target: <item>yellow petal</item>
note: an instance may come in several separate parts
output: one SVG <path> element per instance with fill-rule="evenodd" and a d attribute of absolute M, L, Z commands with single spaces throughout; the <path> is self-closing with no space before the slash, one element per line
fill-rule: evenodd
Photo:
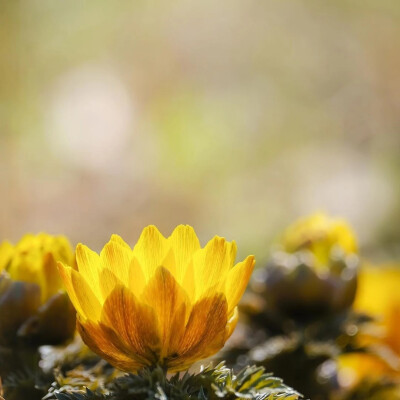
<path fill-rule="evenodd" d="M 143 231 L 138 241 L 133 250 L 135 256 L 138 260 L 143 269 L 143 271 L 146 277 L 147 281 L 152 277 L 157 267 L 161 265 L 169 249 L 167 240 L 158 230 L 155 226 L 147 226 Z"/>
<path fill-rule="evenodd" d="M 82 316 L 88 319 L 95 321 L 99 320 L 101 315 L 101 305 L 99 300 L 93 292 L 88 283 L 82 275 L 78 272 L 71 268 L 71 277 L 72 285 L 74 289 L 77 299 L 83 312 Z"/>
<path fill-rule="evenodd" d="M 162 266 L 168 270 L 174 277 L 176 280 L 175 272 L 176 268 L 175 267 L 175 256 L 174 252 L 172 248 L 169 248 L 169 249 L 166 254 L 162 261 L 161 260 L 160 266 Z"/>
<path fill-rule="evenodd" d="M 255 263 L 254 256 L 248 256 L 244 261 L 237 264 L 229 271 L 228 277 L 226 282 L 225 291 L 226 296 L 228 303 L 228 314 L 230 314 L 237 305 L 244 292 L 246 288 L 251 275 L 254 268 Z"/>
<path fill-rule="evenodd" d="M 176 281 L 170 272 L 165 267 L 158 267 L 153 277 L 145 288 L 142 297 L 143 301 L 153 308 L 157 316 L 160 335 L 162 345 L 161 354 L 161 359 L 168 356 L 171 338 L 171 335 L 177 335 L 177 333 L 182 331 L 186 323 L 186 313 L 190 311 L 189 304 L 189 300 L 185 292 Z M 181 315 L 179 319 L 175 318 L 176 312 L 182 312 L 183 305 L 185 314 Z"/>
<path fill-rule="evenodd" d="M 114 273 L 109 269 L 105 268 L 101 271 L 100 276 L 100 286 L 102 297 L 103 302 L 102 302 L 104 305 L 104 302 L 112 291 L 114 290 L 117 285 L 122 285 L 122 281 L 116 277 Z"/>
<path fill-rule="evenodd" d="M 228 248 L 230 260 L 229 263 L 231 269 L 234 265 L 234 263 L 236 258 L 237 250 L 237 246 L 235 241 L 231 241 L 233 242 L 227 242 L 228 244 Z"/>
<path fill-rule="evenodd" d="M 68 266 L 64 266 L 63 263 L 59 262 L 58 265 L 58 270 L 63 281 L 65 289 L 66 290 L 73 305 L 75 309 L 80 315 L 85 316 L 79 301 L 78 300 L 74 287 L 72 283 L 72 268 Z"/>
<path fill-rule="evenodd" d="M 171 271 L 175 277 L 178 283 L 182 284 L 185 274 L 187 266 L 195 252 L 200 249 L 200 244 L 196 234 L 194 230 L 191 226 L 185 225 L 178 225 L 174 230 L 170 236 L 169 235 L 168 241 L 173 251 L 175 258 L 175 269 Z"/>
<path fill-rule="evenodd" d="M 98 254 L 82 244 L 78 244 L 76 250 L 76 259 L 79 271 L 88 283 L 89 281 L 92 288 L 93 288 L 93 292 L 100 294 L 99 277 L 101 271 L 101 267 L 100 258 Z"/>
<path fill-rule="evenodd" d="M 136 258 L 137 257 L 133 257 L 130 264 L 129 269 L 129 273 L 128 286 L 129 288 L 135 296 L 140 296 L 143 291 L 144 288 L 146 283 L 146 279 L 141 266 L 139 262 Z"/>
<path fill-rule="evenodd" d="M 127 282 L 129 277 L 129 268 L 130 264 L 133 254 L 131 250 L 111 239 L 104 247 L 101 252 L 100 255 L 101 264 L 102 268 L 107 268 L 111 270 L 117 278 L 123 282 Z"/>
<path fill-rule="evenodd" d="M 157 354 L 160 354 L 161 346 L 157 324 L 156 322 L 157 316 L 152 308 L 144 304 L 139 303 L 136 297 L 124 286 L 118 285 L 111 293 L 104 304 L 102 316 L 102 322 L 109 327 L 114 330 L 124 343 L 131 353 L 136 354 L 146 361 L 148 365 L 157 363 L 158 359 Z"/>
<path fill-rule="evenodd" d="M 216 236 L 212 240 L 208 242 L 204 249 L 202 249 L 196 252 L 193 257 L 193 262 L 196 290 L 196 299 L 198 299 L 212 288 L 213 291 L 218 290 L 219 286 L 222 286 L 225 281 L 228 272 L 232 267 L 234 260 L 232 257 L 236 254 L 236 244 L 227 242 L 225 239 Z"/>
<path fill-rule="evenodd" d="M 188 264 L 183 281 L 182 286 L 186 292 L 192 304 L 195 302 L 196 298 L 196 285 L 194 268 L 194 264 L 193 260 Z"/>

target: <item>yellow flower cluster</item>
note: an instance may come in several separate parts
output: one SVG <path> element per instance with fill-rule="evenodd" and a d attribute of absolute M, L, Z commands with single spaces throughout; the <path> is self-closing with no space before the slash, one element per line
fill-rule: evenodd
<path fill-rule="evenodd" d="M 89 347 L 115 366 L 126 371 L 136 371 L 141 368 L 158 364 L 169 370 L 184 370 L 197 360 L 210 356 L 218 351 L 233 332 L 238 318 L 237 305 L 246 287 L 254 266 L 254 257 L 250 256 L 235 265 L 236 245 L 216 236 L 202 248 L 192 227 L 179 225 L 167 239 L 153 225 L 145 228 L 133 250 L 118 235 L 113 235 L 99 255 L 83 245 L 78 245 L 76 251 L 78 271 L 64 263 L 59 263 L 59 269 L 70 297 L 78 313 L 78 330 Z"/>

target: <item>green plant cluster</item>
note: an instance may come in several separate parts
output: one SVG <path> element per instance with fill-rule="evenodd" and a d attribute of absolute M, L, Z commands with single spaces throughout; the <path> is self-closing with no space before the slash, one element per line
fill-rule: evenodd
<path fill-rule="evenodd" d="M 120 400 L 187 400 L 191 399 L 206 400 L 222 399 L 287 400 L 296 400 L 301 397 L 298 393 L 284 384 L 281 380 L 266 373 L 263 367 L 246 367 L 236 375 L 223 362 L 214 367 L 210 365 L 197 373 L 177 373 L 170 376 L 160 367 L 142 370 L 136 375 L 122 373 L 89 351 L 80 341 L 65 347 L 50 347 L 45 351 L 23 352 L 22 364 L 18 367 L 14 364 L 12 370 L 8 373 L 4 382 L 5 400 Z"/>
<path fill-rule="evenodd" d="M 197 374 L 191 374 L 187 372 L 182 376 L 178 373 L 170 377 L 166 376 L 165 371 L 160 367 L 140 371 L 138 375 L 128 374 L 117 378 L 103 388 L 93 391 L 89 389 L 77 391 L 71 390 L 71 384 L 60 387 L 54 385 L 45 399 L 74 400 L 148 400 L 156 399 L 161 400 L 187 400 L 192 399 L 205 400 L 224 399 L 285 400 L 295 400 L 300 398 L 300 394 L 283 384 L 282 380 L 265 373 L 263 367 L 246 367 L 236 375 L 222 363 L 214 367 L 209 366 Z"/>

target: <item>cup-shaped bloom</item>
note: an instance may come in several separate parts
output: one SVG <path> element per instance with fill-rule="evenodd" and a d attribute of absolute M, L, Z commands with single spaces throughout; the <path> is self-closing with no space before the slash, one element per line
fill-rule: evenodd
<path fill-rule="evenodd" d="M 202 248 L 192 227 L 179 225 L 167 239 L 153 225 L 145 228 L 133 250 L 117 235 L 113 235 L 99 255 L 80 243 L 76 250 L 78 270 L 59 263 L 59 270 L 78 315 L 77 325 L 84 342 L 95 352 L 119 369 L 132 372 L 144 367 L 158 364 L 169 370 L 183 370 L 196 361 L 216 353 L 230 336 L 237 322 L 237 305 L 246 287 L 254 266 L 254 257 L 250 256 L 235 266 L 236 245 L 216 236 Z"/>
<path fill-rule="evenodd" d="M 321 313 L 327 313 L 343 311 L 351 306 L 356 292 L 358 264 L 357 248 L 356 239 L 351 229 L 346 222 L 340 219 L 331 218 L 322 213 L 318 213 L 301 219 L 287 228 L 280 244 L 280 251 L 276 251 L 266 267 L 255 274 L 252 286 L 255 291 L 261 293 L 265 296 L 269 306 L 295 317 L 308 315 L 313 318 L 319 317 Z"/>
<path fill-rule="evenodd" d="M 8 242 L 3 242 L 0 246 L 0 345 L 17 345 L 21 340 L 31 344 L 58 344 L 73 336 L 75 329 L 75 315 L 74 310 L 63 287 L 57 268 L 58 260 L 74 264 L 74 253 L 67 239 L 62 236 L 53 236 L 43 233 L 36 235 L 26 234 L 15 246 Z"/>

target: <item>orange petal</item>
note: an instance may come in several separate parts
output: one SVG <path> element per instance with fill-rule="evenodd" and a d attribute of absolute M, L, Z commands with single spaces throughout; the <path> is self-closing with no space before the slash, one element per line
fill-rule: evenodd
<path fill-rule="evenodd" d="M 172 341 L 178 338 L 179 332 L 183 332 L 184 327 L 186 323 L 186 315 L 190 310 L 190 302 L 185 292 L 166 268 L 162 267 L 158 267 L 153 277 L 144 290 L 142 297 L 145 302 L 153 308 L 158 318 L 158 322 L 162 347 L 161 357 L 167 357 L 169 353 L 169 349 L 171 342 L 171 335 L 177 335 Z M 179 318 L 175 317 L 178 313 Z"/>
<path fill-rule="evenodd" d="M 160 341 L 157 326 L 157 317 L 153 309 L 146 305 L 139 303 L 134 295 L 124 286 L 118 284 L 105 301 L 102 316 L 102 322 L 116 332 L 116 333 L 126 345 L 130 353 L 138 355 L 142 359 L 147 361 L 149 365 L 157 363 L 160 352 Z"/>
<path fill-rule="evenodd" d="M 169 341 L 166 348 L 163 364 L 168 365 L 170 361 L 175 359 L 179 355 L 181 347 L 182 339 L 185 333 L 188 311 L 188 304 L 182 303 L 175 312 L 172 323 L 170 328 L 171 332 L 169 337 Z M 181 322 L 184 321 L 184 323 Z"/>
<path fill-rule="evenodd" d="M 182 370 L 187 366 L 201 358 L 205 358 L 217 352 L 224 344 L 226 335 L 225 331 L 227 323 L 227 303 L 224 294 L 217 294 L 212 297 L 202 299 L 194 305 L 187 324 L 185 332 L 180 345 L 180 351 L 176 359 L 169 362 L 168 365 L 172 370 Z"/>
<path fill-rule="evenodd" d="M 134 372 L 148 365 L 143 361 L 133 355 L 128 353 L 120 341 L 117 334 L 109 328 L 101 324 L 100 325 L 90 321 L 84 323 L 81 321 L 77 321 L 77 328 L 83 340 L 90 348 L 92 350 L 114 366 L 122 370 L 129 372 Z"/>

